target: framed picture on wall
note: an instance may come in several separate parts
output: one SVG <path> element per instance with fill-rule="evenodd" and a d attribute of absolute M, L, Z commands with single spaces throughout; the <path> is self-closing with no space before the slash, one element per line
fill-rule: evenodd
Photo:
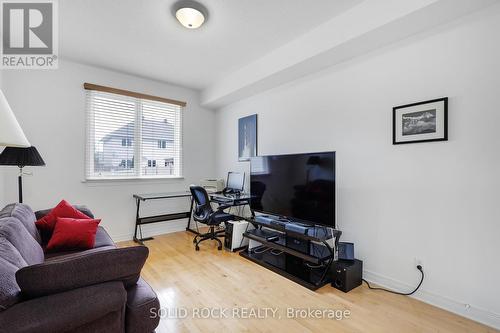
<path fill-rule="evenodd" d="M 448 141 L 448 97 L 444 98 L 436 99 L 422 102 L 399 106 L 393 108 L 393 145 L 401 144 L 436 141 Z"/>
<path fill-rule="evenodd" d="M 238 143 L 239 161 L 249 161 L 250 157 L 257 156 L 257 115 L 256 114 L 245 117 L 238 119 Z"/>

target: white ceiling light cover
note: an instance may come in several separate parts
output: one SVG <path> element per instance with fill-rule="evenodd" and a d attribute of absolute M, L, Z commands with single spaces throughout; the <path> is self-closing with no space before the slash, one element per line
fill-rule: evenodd
<path fill-rule="evenodd" d="M 176 17 L 181 24 L 185 27 L 189 29 L 196 29 L 198 28 L 204 23 L 205 19 L 203 13 L 193 8 L 180 8 L 176 13 Z"/>

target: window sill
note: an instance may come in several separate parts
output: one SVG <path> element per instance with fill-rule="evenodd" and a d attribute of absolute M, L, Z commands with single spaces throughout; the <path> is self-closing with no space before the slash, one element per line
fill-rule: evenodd
<path fill-rule="evenodd" d="M 158 182 L 162 182 L 177 181 L 185 178 L 182 176 L 169 176 L 165 177 L 142 177 L 120 178 L 113 178 L 109 177 L 105 178 L 88 178 L 81 181 L 82 183 L 91 184 L 107 184 L 134 183 L 134 184 L 143 182 L 145 183 Z"/>

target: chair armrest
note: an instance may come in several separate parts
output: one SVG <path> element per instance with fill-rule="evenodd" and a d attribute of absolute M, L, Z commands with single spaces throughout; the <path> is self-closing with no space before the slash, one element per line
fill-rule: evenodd
<path fill-rule="evenodd" d="M 126 303 L 127 295 L 122 283 L 118 282 L 109 282 L 96 285 L 38 298 L 22 302 L 15 305 L 0 313 L 0 331 L 12 333 L 20 332 L 27 333 L 52 332 L 64 332 L 73 330 L 87 323 L 92 322 L 112 312 L 121 311 Z"/>
<path fill-rule="evenodd" d="M 141 270 L 148 256 L 148 248 L 143 246 L 123 248 L 102 250 L 93 252 L 89 251 L 54 258 L 43 263 L 24 267 L 16 272 L 16 279 L 23 296 L 30 298 L 53 294 L 95 284 L 111 281 L 122 281 L 127 287 L 136 283 L 140 275 Z"/>

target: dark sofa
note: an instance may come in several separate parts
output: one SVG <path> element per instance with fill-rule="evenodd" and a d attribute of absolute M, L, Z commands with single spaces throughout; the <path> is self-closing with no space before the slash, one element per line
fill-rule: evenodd
<path fill-rule="evenodd" d="M 160 306 L 157 296 L 151 288 L 140 276 L 140 272 L 148 255 L 148 248 L 141 246 L 126 248 L 117 248 L 102 226 L 97 230 L 95 247 L 89 250 L 52 253 L 44 253 L 44 237 L 37 231 L 34 221 L 46 214 L 49 210 L 34 213 L 29 206 L 22 204 L 10 204 L 0 211 L 0 332 L 123 332 L 137 332 L 146 333 L 153 332 L 159 323 L 159 316 L 151 316 L 159 311 Z M 86 215 L 93 217 L 92 213 L 83 206 L 74 206 Z"/>

